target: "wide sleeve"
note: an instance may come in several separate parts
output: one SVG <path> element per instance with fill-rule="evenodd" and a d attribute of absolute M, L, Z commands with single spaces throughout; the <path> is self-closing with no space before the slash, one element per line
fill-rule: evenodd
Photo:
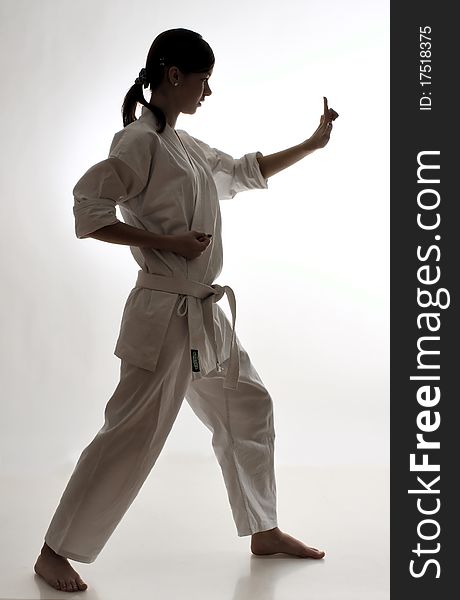
<path fill-rule="evenodd" d="M 140 192 L 142 188 L 141 183 L 136 174 L 124 163 L 119 159 L 111 157 L 94 165 L 82 176 L 73 189 L 74 203 L 75 231 L 77 238 L 83 238 L 102 227 L 120 222 L 116 215 L 116 204 Z"/>
<path fill-rule="evenodd" d="M 116 215 L 116 205 L 126 201 L 140 194 L 147 184 L 153 155 L 152 140 L 145 135 L 139 135 L 131 130 L 123 130 L 114 135 L 108 158 L 94 165 L 79 179 L 73 190 L 74 201 L 75 233 L 78 238 L 83 238 L 103 227 L 120 222 Z"/>
<path fill-rule="evenodd" d="M 189 137 L 199 148 L 206 161 L 211 169 L 218 192 L 219 200 L 232 199 L 238 192 L 247 191 L 253 189 L 268 189 L 268 181 L 261 173 L 259 164 L 257 160 L 257 156 L 262 156 L 261 152 L 254 152 L 243 155 L 241 158 L 234 158 L 230 155 L 216 148 L 214 148 L 202 141 L 189 135 Z"/>

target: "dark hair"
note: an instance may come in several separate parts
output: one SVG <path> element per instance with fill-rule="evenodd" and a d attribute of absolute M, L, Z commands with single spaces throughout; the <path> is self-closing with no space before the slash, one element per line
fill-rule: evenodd
<path fill-rule="evenodd" d="M 178 28 L 165 31 L 158 35 L 153 42 L 148 53 L 146 64 L 146 81 L 150 86 L 151 91 L 159 86 L 163 80 L 165 72 L 170 66 L 176 66 L 183 74 L 206 72 L 214 66 L 215 59 L 212 49 L 199 33 L 186 29 Z M 123 123 L 124 127 L 136 120 L 135 113 L 138 102 L 151 110 L 159 120 L 159 133 L 165 130 L 166 122 L 166 116 L 160 108 L 146 101 L 143 94 L 143 84 L 139 82 L 132 85 L 125 96 L 122 107 Z M 163 64 L 160 59 L 165 59 Z"/>

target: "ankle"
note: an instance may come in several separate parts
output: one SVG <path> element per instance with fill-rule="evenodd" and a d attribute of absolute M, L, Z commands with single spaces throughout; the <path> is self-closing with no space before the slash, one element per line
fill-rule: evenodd
<path fill-rule="evenodd" d="M 259 536 L 261 537 L 267 534 L 272 535 L 278 532 L 279 532 L 279 528 L 277 527 L 271 529 L 254 533 L 252 535 L 253 538 L 257 536 Z"/>
<path fill-rule="evenodd" d="M 59 556 L 53 549 L 49 547 L 47 543 L 45 542 L 41 550 L 41 553 L 46 555 Z"/>

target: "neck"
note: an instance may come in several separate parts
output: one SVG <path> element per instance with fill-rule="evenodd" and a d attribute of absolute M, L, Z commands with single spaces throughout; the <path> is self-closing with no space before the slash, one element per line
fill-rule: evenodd
<path fill-rule="evenodd" d="M 175 128 L 176 123 L 178 116 L 180 112 L 174 105 L 171 98 L 157 89 L 157 90 L 152 91 L 151 95 L 150 102 L 162 110 L 165 114 L 167 123 L 173 128 Z"/>

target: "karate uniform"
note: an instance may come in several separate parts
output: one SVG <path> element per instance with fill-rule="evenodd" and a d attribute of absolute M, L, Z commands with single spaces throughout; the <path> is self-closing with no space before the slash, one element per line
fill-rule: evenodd
<path fill-rule="evenodd" d="M 194 230 L 212 234 L 211 243 L 199 258 L 191 260 L 172 252 L 131 246 L 131 251 L 140 268 L 135 285 L 127 298 L 115 351 L 121 362 L 119 383 L 106 407 L 104 425 L 81 454 L 45 536 L 45 541 L 56 553 L 81 562 L 93 562 L 135 498 L 159 455 L 185 397 L 194 412 L 212 433 L 212 445 L 221 467 L 238 535 L 245 536 L 277 526 L 274 463 L 274 443 L 273 402 L 235 332 L 236 302 L 232 288 L 213 283 L 222 270 L 221 218 L 219 200 L 231 199 L 240 191 L 267 187 L 267 181 L 261 174 L 255 152 L 236 159 L 167 124 L 163 133 L 156 133 L 156 116 L 144 106 L 141 117 L 114 135 L 108 158 L 90 168 L 77 183 L 73 191 L 76 236 L 81 239 L 102 227 L 117 223 L 116 204 L 127 224 L 158 234 L 172 235 Z M 232 324 L 217 303 L 226 293 L 232 313 Z"/>

